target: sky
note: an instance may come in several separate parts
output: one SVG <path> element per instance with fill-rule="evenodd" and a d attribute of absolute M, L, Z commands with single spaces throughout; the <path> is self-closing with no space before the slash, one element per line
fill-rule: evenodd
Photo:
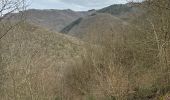
<path fill-rule="evenodd" d="M 127 0 L 29 0 L 28 4 L 29 4 L 28 8 L 31 9 L 71 9 L 77 11 L 86 11 L 92 9 L 98 9 L 114 4 L 123 4 L 127 3 Z"/>

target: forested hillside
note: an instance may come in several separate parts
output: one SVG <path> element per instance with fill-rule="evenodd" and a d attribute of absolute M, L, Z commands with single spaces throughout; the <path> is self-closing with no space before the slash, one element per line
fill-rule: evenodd
<path fill-rule="evenodd" d="M 25 0 L 0 0 L 0 100 L 170 100 L 170 19 L 170 0 L 146 0 L 137 3 L 133 2 L 125 4 L 116 4 L 97 10 L 82 11 L 62 10 L 36 10 L 26 10 Z M 90 1 L 83 6 L 86 7 L 93 6 Z M 71 5 L 74 1 L 62 1 Z M 79 4 L 78 8 L 80 8 L 81 2 L 76 1 L 76 4 Z"/>

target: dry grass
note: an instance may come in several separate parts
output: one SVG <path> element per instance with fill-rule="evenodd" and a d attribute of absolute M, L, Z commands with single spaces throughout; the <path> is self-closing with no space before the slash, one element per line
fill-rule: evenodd
<path fill-rule="evenodd" d="M 40 28 L 32 26 L 28 24 L 23 24 L 10 31 L 1 41 L 1 51 L 2 61 L 1 63 L 4 69 L 4 74 L 5 78 L 3 81 L 4 84 L 2 84 L 1 89 L 0 98 L 4 100 L 54 100 L 57 95 L 58 94 L 61 87 L 60 80 L 62 76 L 62 74 L 66 64 L 72 61 L 72 59 L 70 58 L 76 57 L 80 49 L 77 45 L 78 41 L 73 38 L 67 36 L 61 35 L 57 33 L 49 32 Z"/>

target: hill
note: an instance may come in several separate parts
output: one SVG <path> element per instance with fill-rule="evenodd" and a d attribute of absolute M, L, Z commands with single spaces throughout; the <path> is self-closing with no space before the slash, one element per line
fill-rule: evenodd
<path fill-rule="evenodd" d="M 133 4 L 128 3 L 126 4 L 117 4 L 106 7 L 97 11 L 99 13 L 108 13 L 114 16 L 117 16 L 118 17 L 126 20 L 130 18 L 131 17 L 133 17 L 141 14 L 142 12 L 143 11 L 136 6 L 131 5 Z"/>
<path fill-rule="evenodd" d="M 16 13 L 12 15 L 13 17 L 12 21 L 18 20 L 16 19 L 20 18 L 20 13 L 23 13 L 24 17 L 25 17 L 27 22 L 31 24 L 35 24 L 37 26 L 43 27 L 52 31 L 56 31 L 58 32 L 66 26 L 72 22 L 78 19 L 79 18 L 84 16 L 88 14 L 85 12 L 76 12 L 69 9 L 65 10 L 48 9 L 48 10 L 31 9 L 25 11 L 24 12 Z"/>
<path fill-rule="evenodd" d="M 60 78 L 61 80 L 62 74 L 64 69 L 67 64 L 71 63 L 72 60 L 78 56 L 78 52 L 80 51 L 79 42 L 79 41 L 74 38 L 59 33 L 51 32 L 48 31 L 36 26 L 28 24 L 23 24 L 16 27 L 12 30 L 0 41 L 1 49 L 0 49 L 2 60 L 0 64 L 2 64 L 1 68 L 1 72 L 5 73 L 1 76 L 0 77 L 1 81 L 0 82 L 1 90 L 0 97 L 1 99 L 5 100 L 10 99 L 5 97 L 9 97 L 16 98 L 16 100 L 21 100 L 34 99 L 30 97 L 39 98 L 38 100 L 47 99 L 49 100 L 51 96 L 55 98 L 57 92 L 60 88 L 59 83 Z M 12 90 L 16 91 L 14 92 L 10 91 Z M 32 93 L 34 94 L 29 94 Z"/>
<path fill-rule="evenodd" d="M 121 30 L 121 27 L 125 25 L 127 25 L 127 23 L 119 18 L 111 15 L 110 14 L 98 13 L 97 14 L 93 14 L 89 16 L 82 18 L 79 19 L 75 21 L 66 27 L 60 32 L 63 33 L 74 36 L 82 38 L 84 35 L 88 33 L 89 34 L 100 33 L 98 34 L 103 33 L 110 33 L 114 30 L 115 31 Z"/>
<path fill-rule="evenodd" d="M 116 27 L 122 24 L 117 25 L 117 23 L 131 23 L 131 21 L 137 17 L 142 16 L 143 12 L 142 10 L 135 6 L 132 6 L 132 4 L 116 4 L 97 10 L 93 11 L 91 14 L 82 18 L 80 18 L 76 20 L 70 24 L 68 25 L 59 32 L 63 33 L 68 34 L 80 37 L 82 37 L 82 34 L 89 33 L 91 33 L 94 29 L 97 32 L 102 32 L 108 30 L 109 32 L 111 28 L 116 29 L 118 28 Z M 93 26 L 93 29 L 92 28 Z"/>

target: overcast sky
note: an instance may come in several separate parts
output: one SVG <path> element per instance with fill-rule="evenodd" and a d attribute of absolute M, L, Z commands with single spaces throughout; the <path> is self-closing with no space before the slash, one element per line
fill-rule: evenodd
<path fill-rule="evenodd" d="M 114 4 L 122 4 L 127 3 L 127 0 L 30 0 L 29 3 L 29 8 L 40 9 L 71 9 L 77 11 L 84 11 L 92 9 L 98 9 Z"/>

